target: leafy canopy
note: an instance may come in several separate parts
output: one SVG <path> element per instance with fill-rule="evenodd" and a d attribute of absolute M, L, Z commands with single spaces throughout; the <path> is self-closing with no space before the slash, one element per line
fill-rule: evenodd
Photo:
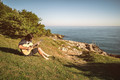
<path fill-rule="evenodd" d="M 43 20 L 42 19 L 37 17 L 37 15 L 24 9 L 21 11 L 17 11 L 16 9 L 12 10 L 12 8 L 11 8 L 6 5 L 4 5 L 1 1 L 0 3 L 0 34 L 6 35 L 12 37 L 18 37 L 25 36 L 27 34 L 32 33 L 36 35 L 36 36 L 40 36 L 44 35 L 47 36 L 51 35 L 51 31 L 49 30 L 50 29 L 46 30 L 44 25 L 39 22 Z"/>

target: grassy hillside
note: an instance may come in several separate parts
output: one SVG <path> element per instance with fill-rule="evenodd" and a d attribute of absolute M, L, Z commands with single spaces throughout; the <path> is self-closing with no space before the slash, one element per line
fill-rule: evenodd
<path fill-rule="evenodd" d="M 73 55 L 73 56 L 69 58 L 69 57 L 65 55 L 65 53 L 58 49 L 62 44 L 67 45 L 66 42 L 60 40 L 56 40 L 56 41 L 51 38 L 46 37 L 34 38 L 34 42 L 39 41 L 37 40 L 43 39 L 43 41 L 40 45 L 41 48 L 47 53 L 51 55 L 50 60 L 46 60 L 42 58 L 39 54 L 37 54 L 33 56 L 23 56 L 19 54 L 20 52 L 20 50 L 18 48 L 18 44 L 21 39 L 15 39 L 7 38 L 4 36 L 0 35 L 0 80 L 41 80 L 119 80 L 120 78 L 119 76 L 120 72 L 120 59 L 107 56 L 104 56 L 90 52 L 85 53 L 79 56 L 77 56 Z M 73 58 L 74 56 L 74 60 Z"/>

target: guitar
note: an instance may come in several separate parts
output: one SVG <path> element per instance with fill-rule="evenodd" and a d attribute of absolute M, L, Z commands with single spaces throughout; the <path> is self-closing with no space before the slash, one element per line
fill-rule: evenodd
<path fill-rule="evenodd" d="M 25 55 L 29 55 L 31 51 L 34 47 L 37 47 L 42 40 L 38 41 L 37 43 L 33 44 L 32 42 L 28 44 L 23 44 L 24 47 L 29 47 L 31 48 L 27 50 L 23 49 L 22 48 L 22 53 Z"/>

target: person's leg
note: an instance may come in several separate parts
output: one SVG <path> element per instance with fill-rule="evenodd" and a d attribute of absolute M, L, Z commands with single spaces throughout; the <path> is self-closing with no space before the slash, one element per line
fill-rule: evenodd
<path fill-rule="evenodd" d="M 52 56 L 47 54 L 40 48 L 38 48 L 43 54 L 44 55 L 47 57 Z"/>
<path fill-rule="evenodd" d="M 43 58 L 48 59 L 50 58 L 45 57 L 42 52 L 42 51 L 39 50 L 39 48 L 34 48 L 29 55 L 30 56 L 31 56 L 37 53 L 38 52 Z"/>
<path fill-rule="evenodd" d="M 44 54 L 45 52 L 40 48 L 38 48 L 38 51 L 40 55 L 44 58 L 48 60 L 50 58 L 47 58 Z"/>

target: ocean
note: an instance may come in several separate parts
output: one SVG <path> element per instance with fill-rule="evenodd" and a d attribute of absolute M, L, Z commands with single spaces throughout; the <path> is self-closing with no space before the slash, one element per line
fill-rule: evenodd
<path fill-rule="evenodd" d="M 50 29 L 52 33 L 64 35 L 66 37 L 62 38 L 66 40 L 71 40 L 76 41 L 88 43 L 93 43 L 100 47 L 100 49 L 101 49 L 108 53 L 113 54 L 119 54 L 120 56 L 120 27 L 116 26 L 104 26 L 100 27 L 102 26 L 94 27 L 90 26 L 86 27 L 85 26 L 83 27 L 79 26 L 81 27 L 62 27 L 58 26 L 60 27 L 47 27 L 47 29 Z"/>

